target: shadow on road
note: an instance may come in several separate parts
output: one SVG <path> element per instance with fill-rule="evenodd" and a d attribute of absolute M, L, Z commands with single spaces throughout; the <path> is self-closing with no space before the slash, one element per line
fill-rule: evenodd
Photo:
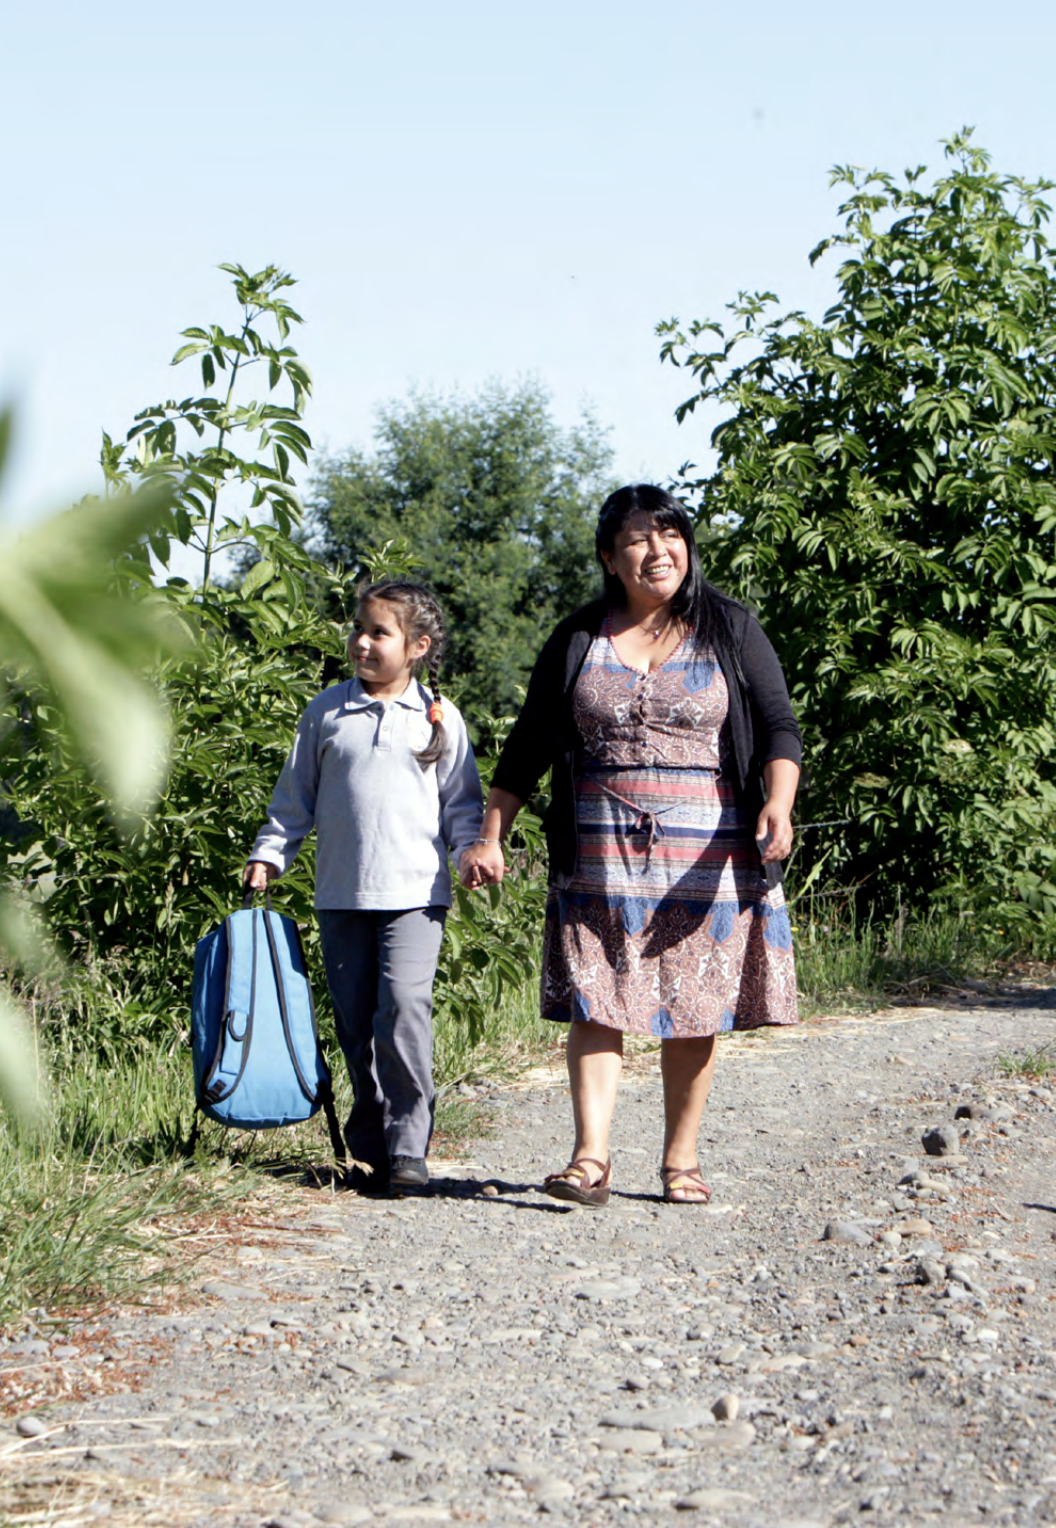
<path fill-rule="evenodd" d="M 932 987 L 916 996 L 910 992 L 896 993 L 892 998 L 892 1007 L 924 1005 L 930 1007 L 946 1007 L 957 1008 L 967 1006 L 984 1009 L 1056 1009 L 1056 987 L 990 983 L 966 979 Z"/>

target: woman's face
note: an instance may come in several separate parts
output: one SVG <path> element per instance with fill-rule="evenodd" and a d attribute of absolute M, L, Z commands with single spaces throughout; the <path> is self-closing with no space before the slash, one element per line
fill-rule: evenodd
<path fill-rule="evenodd" d="M 631 515 L 617 534 L 612 551 L 601 553 L 606 569 L 621 580 L 631 605 L 659 605 L 670 601 L 679 589 L 688 571 L 689 561 L 688 547 L 676 527 L 661 528 L 650 514 L 638 512 Z"/>

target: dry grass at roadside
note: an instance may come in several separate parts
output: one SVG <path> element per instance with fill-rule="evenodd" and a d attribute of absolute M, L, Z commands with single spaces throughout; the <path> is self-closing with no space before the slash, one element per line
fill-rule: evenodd
<path fill-rule="evenodd" d="M 203 1473 L 208 1474 L 208 1450 L 224 1440 L 201 1439 L 194 1445 L 183 1441 L 174 1453 L 173 1467 L 155 1478 L 133 1477 L 120 1471 L 121 1451 L 104 1454 L 95 1468 L 64 1471 L 53 1464 L 39 1466 L 39 1474 L 26 1474 L 9 1484 L 2 1479 L 5 1461 L 0 1456 L 0 1486 L 4 1499 L 2 1523 L 8 1528 L 32 1528 L 46 1523 L 49 1528 L 82 1528 L 103 1518 L 111 1528 L 171 1528 L 188 1520 L 188 1513 L 199 1515 Z M 290 1507 L 288 1487 L 281 1482 L 266 1486 L 210 1480 L 209 1517 L 216 1522 L 254 1511 L 262 1522 Z"/>
<path fill-rule="evenodd" d="M 1056 1048 L 1052 1044 L 1017 1052 L 1003 1052 L 998 1055 L 996 1064 L 999 1072 L 1006 1077 L 1023 1077 L 1041 1079 L 1056 1071 Z"/>

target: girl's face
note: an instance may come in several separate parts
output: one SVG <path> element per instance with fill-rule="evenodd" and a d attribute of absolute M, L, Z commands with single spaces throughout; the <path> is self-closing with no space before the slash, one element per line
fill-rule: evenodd
<path fill-rule="evenodd" d="M 394 697 L 403 693 L 410 681 L 414 667 L 425 655 L 431 645 L 429 636 L 423 636 L 413 643 L 408 642 L 399 618 L 398 607 L 382 599 L 368 599 L 359 606 L 348 643 L 349 657 L 364 688 L 369 693 L 383 697 Z"/>
<path fill-rule="evenodd" d="M 631 605 L 657 605 L 668 602 L 678 591 L 688 571 L 689 551 L 677 527 L 661 528 L 649 514 L 637 512 L 630 516 L 616 536 L 612 552 L 602 553 L 606 569 L 622 581 Z"/>

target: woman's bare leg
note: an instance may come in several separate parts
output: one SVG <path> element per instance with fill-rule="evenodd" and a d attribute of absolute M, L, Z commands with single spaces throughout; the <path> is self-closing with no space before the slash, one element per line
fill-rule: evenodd
<path fill-rule="evenodd" d="M 665 1168 L 689 1169 L 698 1166 L 697 1141 L 701 1120 L 711 1087 L 717 1054 L 715 1036 L 663 1040 L 661 1044 L 661 1069 L 664 1096 L 665 1128 L 662 1162 Z M 702 1191 L 687 1187 L 676 1191 L 677 1197 L 692 1200 L 707 1197 Z"/>
<path fill-rule="evenodd" d="M 622 1069 L 623 1033 L 597 1023 L 577 1021 L 570 1025 L 566 1056 L 572 1096 L 575 1130 L 574 1161 L 586 1156 L 604 1164 L 609 1161 L 609 1133 Z"/>

